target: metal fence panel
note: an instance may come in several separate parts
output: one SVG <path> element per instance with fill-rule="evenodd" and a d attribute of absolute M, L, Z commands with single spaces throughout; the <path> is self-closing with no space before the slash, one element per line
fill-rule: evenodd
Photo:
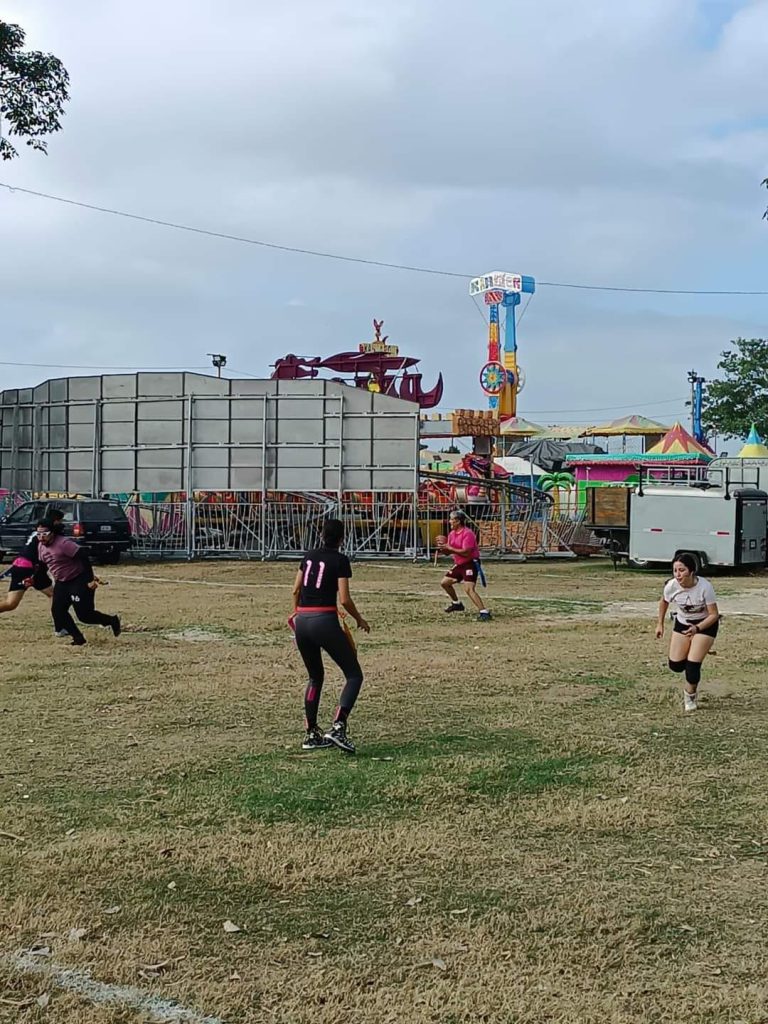
<path fill-rule="evenodd" d="M 497 491 L 492 500 L 458 504 L 453 489 L 439 484 L 414 493 L 399 491 L 352 492 L 339 495 L 335 493 L 242 493 L 197 495 L 197 500 L 149 501 L 132 497 L 125 505 L 132 530 L 134 558 L 186 559 L 218 557 L 266 560 L 297 557 L 320 543 L 323 521 L 334 515 L 346 523 L 344 550 L 353 558 L 432 559 L 439 534 L 447 534 L 449 513 L 459 506 L 466 514 L 470 526 L 477 532 L 483 556 L 516 559 L 594 549 L 594 539 L 582 523 L 583 514 L 560 513 L 533 492 L 500 495 Z M 0 515 L 7 515 L 22 502 L 32 497 L 31 492 L 0 492 Z"/>

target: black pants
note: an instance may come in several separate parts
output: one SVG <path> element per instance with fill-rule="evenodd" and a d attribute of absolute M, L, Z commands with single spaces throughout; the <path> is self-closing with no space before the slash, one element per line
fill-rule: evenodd
<path fill-rule="evenodd" d="M 68 581 L 55 581 L 52 602 L 52 613 L 55 629 L 59 631 L 66 630 L 74 641 L 84 641 L 83 635 L 75 623 L 69 610 L 72 605 L 78 618 L 82 623 L 111 626 L 114 618 L 95 610 L 95 591 L 87 586 L 92 577 L 91 573 L 84 573 Z"/>
<path fill-rule="evenodd" d="M 309 675 L 305 696 L 305 711 L 308 729 L 316 727 L 320 698 L 324 681 L 323 650 L 327 653 L 343 672 L 346 681 L 339 703 L 336 719 L 345 720 L 354 706 L 363 682 L 363 674 L 356 654 L 342 628 L 336 612 L 300 612 L 296 617 L 295 633 L 297 646 Z"/>

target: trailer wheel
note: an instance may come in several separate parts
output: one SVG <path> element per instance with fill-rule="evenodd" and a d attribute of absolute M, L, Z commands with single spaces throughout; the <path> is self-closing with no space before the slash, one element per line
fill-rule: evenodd
<path fill-rule="evenodd" d="M 705 552 L 689 551 L 682 549 L 676 552 L 674 556 L 673 562 L 677 560 L 682 554 L 686 554 L 693 558 L 696 567 L 695 570 L 696 574 L 702 573 L 708 569 L 709 565 L 708 559 Z"/>
<path fill-rule="evenodd" d="M 648 567 L 650 563 L 648 559 L 638 559 L 628 558 L 628 565 L 632 568 L 639 569 L 643 569 Z"/>

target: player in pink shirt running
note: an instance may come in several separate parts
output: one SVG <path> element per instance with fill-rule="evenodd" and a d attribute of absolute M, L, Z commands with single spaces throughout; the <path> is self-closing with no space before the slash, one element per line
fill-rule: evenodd
<path fill-rule="evenodd" d="M 480 553 L 476 534 L 466 524 L 466 515 L 462 512 L 454 512 L 449 515 L 450 531 L 445 542 L 438 547 L 439 553 L 453 556 L 454 565 L 444 576 L 441 585 L 448 595 L 451 602 L 444 610 L 449 613 L 464 611 L 464 604 L 459 601 L 455 586 L 456 582 L 463 582 L 466 594 L 478 610 L 478 618 L 482 621 L 490 620 L 491 614 L 476 591 Z"/>

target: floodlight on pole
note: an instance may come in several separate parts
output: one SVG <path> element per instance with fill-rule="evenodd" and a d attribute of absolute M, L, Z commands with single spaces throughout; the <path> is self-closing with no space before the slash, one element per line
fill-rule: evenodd
<path fill-rule="evenodd" d="M 698 374 L 695 370 L 688 371 L 688 381 L 691 385 L 691 396 L 690 403 L 685 403 L 691 407 L 692 430 L 693 435 L 697 441 L 705 442 L 702 420 L 703 410 L 703 388 L 706 383 L 706 379 Z"/>
<path fill-rule="evenodd" d="M 217 374 L 218 378 L 221 378 L 221 370 L 227 363 L 227 359 L 226 355 L 222 354 L 206 353 L 212 360 L 213 367 L 217 369 Z"/>

